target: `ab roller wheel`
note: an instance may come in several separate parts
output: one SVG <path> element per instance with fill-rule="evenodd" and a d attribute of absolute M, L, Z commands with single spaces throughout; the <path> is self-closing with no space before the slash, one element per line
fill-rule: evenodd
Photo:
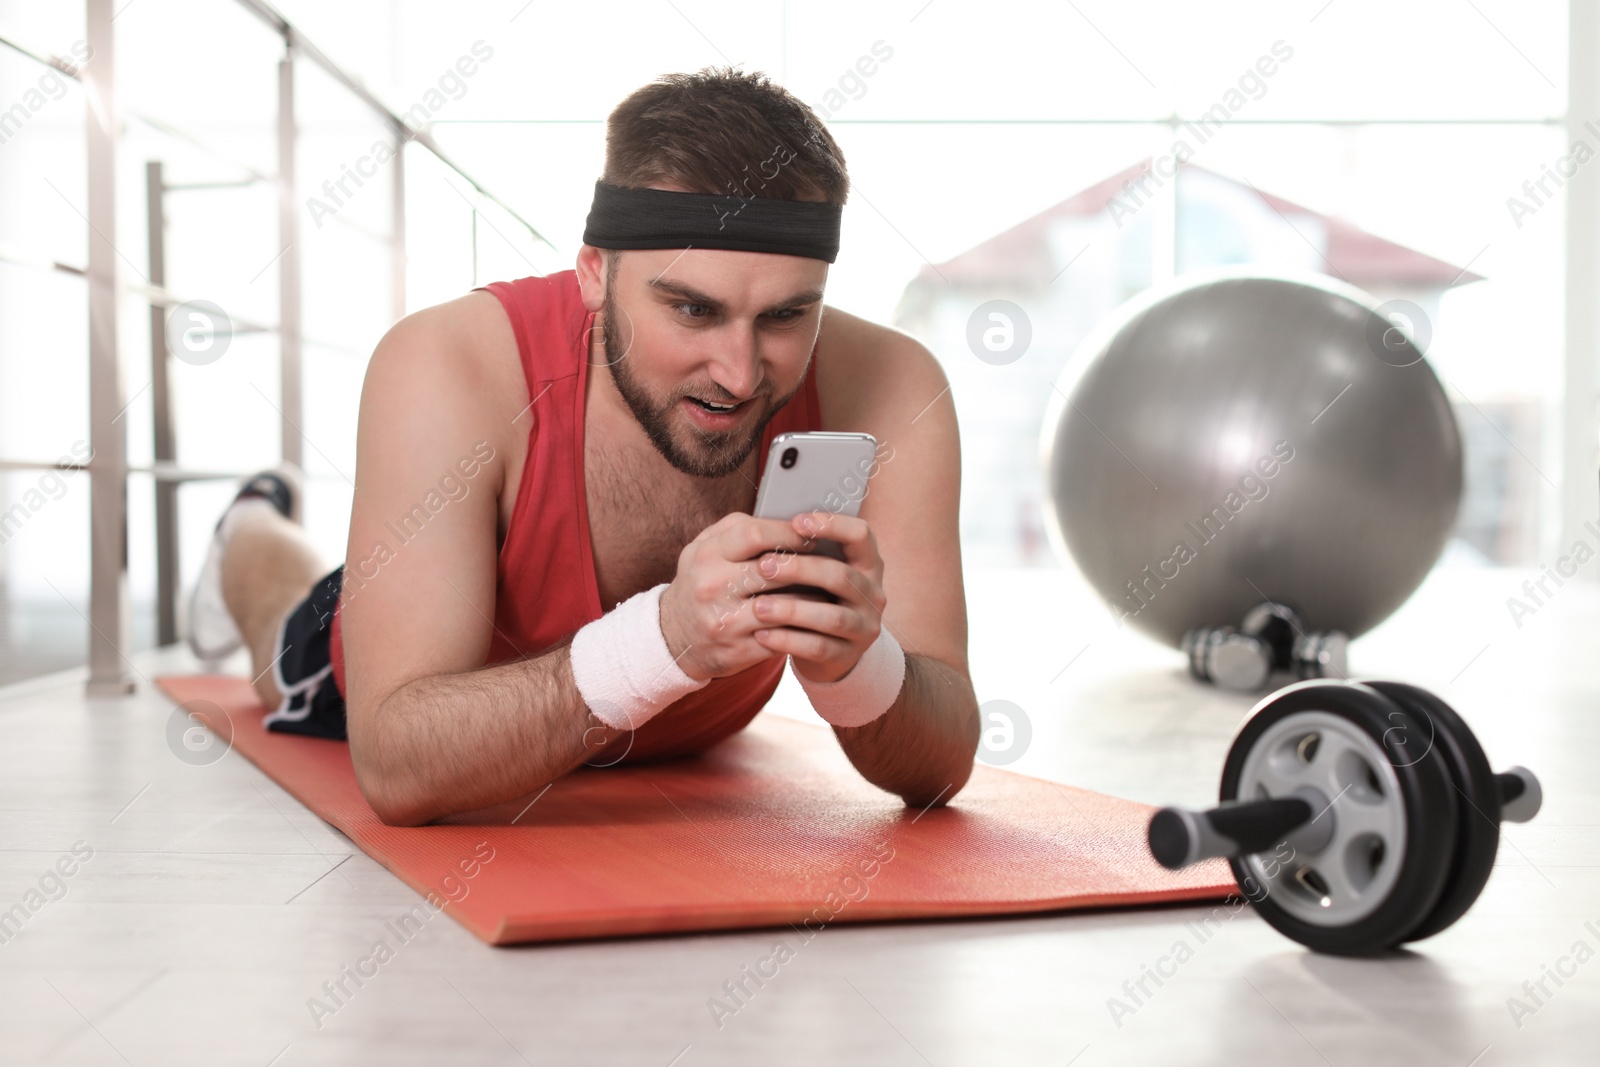
<path fill-rule="evenodd" d="M 1496 776 L 1466 723 L 1441 700 L 1423 690 L 1400 683 L 1305 681 L 1278 691 L 1252 710 L 1224 762 L 1219 807 L 1202 813 L 1169 807 L 1154 814 L 1149 827 L 1150 850 L 1161 865 L 1175 870 L 1212 857 L 1227 857 L 1242 891 L 1265 920 L 1283 934 L 1317 951 L 1348 955 L 1370 954 L 1431 936 L 1457 921 L 1478 897 L 1493 866 L 1502 821 L 1527 821 L 1540 809 L 1541 789 L 1532 773 L 1520 767 Z"/>

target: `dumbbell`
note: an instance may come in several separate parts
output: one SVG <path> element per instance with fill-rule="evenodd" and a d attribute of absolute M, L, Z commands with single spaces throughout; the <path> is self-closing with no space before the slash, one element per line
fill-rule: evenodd
<path fill-rule="evenodd" d="M 1260 689 L 1265 685 L 1273 670 L 1273 658 L 1265 644 L 1257 637 L 1239 632 L 1231 626 L 1193 628 L 1185 633 L 1182 640 L 1182 649 L 1187 657 L 1191 675 L 1199 680 L 1209 682 L 1226 689 L 1246 692 Z"/>
<path fill-rule="evenodd" d="M 1241 891 L 1265 920 L 1284 935 L 1321 953 L 1370 955 L 1438 933 L 1461 917 L 1481 893 L 1495 861 L 1501 823 L 1533 819 L 1543 800 L 1538 778 L 1521 766 L 1496 775 L 1468 725 L 1445 702 L 1425 690 L 1398 682 L 1309 680 L 1278 690 L 1253 708 L 1229 750 L 1222 773 L 1219 806 L 1206 812 L 1167 807 L 1155 813 L 1147 829 L 1150 852 L 1162 866 L 1176 870 L 1210 858 L 1227 858 Z"/>
<path fill-rule="evenodd" d="M 1264 644 L 1270 655 L 1272 668 L 1276 670 L 1288 670 L 1293 666 L 1295 642 L 1302 636 L 1304 628 L 1297 613 L 1286 605 L 1268 601 L 1251 608 L 1239 625 L 1242 632 L 1259 640 Z"/>
<path fill-rule="evenodd" d="M 1337 630 L 1307 633 L 1295 611 L 1283 605 L 1267 601 L 1249 611 L 1237 630 L 1230 626 L 1205 627 L 1188 630 L 1182 640 L 1182 648 L 1188 658 L 1190 673 L 1196 678 L 1234 691 L 1254 691 L 1264 687 L 1274 670 L 1292 670 L 1299 679 L 1346 676 L 1348 636 Z"/>

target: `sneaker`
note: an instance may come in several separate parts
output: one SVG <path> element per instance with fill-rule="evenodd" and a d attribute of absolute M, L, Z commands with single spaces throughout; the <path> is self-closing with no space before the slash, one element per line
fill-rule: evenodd
<path fill-rule="evenodd" d="M 236 651 L 243 644 L 243 637 L 227 608 L 222 594 L 221 567 L 223 552 L 241 518 L 255 510 L 268 508 L 298 524 L 301 520 L 302 485 L 299 471 L 291 464 L 283 464 L 274 469 L 260 472 L 246 479 L 216 525 L 207 556 L 190 599 L 187 623 L 187 641 L 194 654 L 203 661 L 219 661 Z"/>

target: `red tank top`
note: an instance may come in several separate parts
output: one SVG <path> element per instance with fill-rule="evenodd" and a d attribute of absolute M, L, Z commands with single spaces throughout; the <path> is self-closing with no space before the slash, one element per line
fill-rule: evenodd
<path fill-rule="evenodd" d="M 498 557 L 494 631 L 486 665 L 544 652 L 605 613 L 600 601 L 589 532 L 584 473 L 584 418 L 589 336 L 594 316 L 582 303 L 574 270 L 484 286 L 499 299 L 512 324 L 531 400 L 528 452 L 506 536 Z M 613 740 L 604 763 L 625 751 L 620 763 L 697 753 L 744 728 L 764 706 L 781 680 L 787 657 L 774 656 L 738 674 L 720 678 L 673 703 L 638 730 Z M 802 391 L 770 420 L 762 438 L 758 469 L 764 469 L 771 440 L 778 434 L 821 428 L 814 374 L 808 373 Z M 340 613 L 336 608 L 330 637 L 333 674 L 341 695 L 345 690 Z"/>

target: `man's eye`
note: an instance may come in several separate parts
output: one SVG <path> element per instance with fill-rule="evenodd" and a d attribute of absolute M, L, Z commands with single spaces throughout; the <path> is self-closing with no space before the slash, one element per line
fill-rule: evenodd
<path fill-rule="evenodd" d="M 799 309 L 786 309 L 772 312 L 769 317 L 778 322 L 791 322 L 803 316 L 804 312 Z"/>
<path fill-rule="evenodd" d="M 693 318 L 702 318 L 706 317 L 711 313 L 711 309 L 704 305 L 689 303 L 681 303 L 675 306 L 678 311 L 686 317 Z"/>

